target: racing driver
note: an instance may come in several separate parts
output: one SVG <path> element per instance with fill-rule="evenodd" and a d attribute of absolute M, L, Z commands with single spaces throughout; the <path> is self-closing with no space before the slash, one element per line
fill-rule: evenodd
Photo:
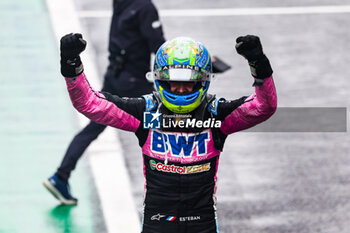
<path fill-rule="evenodd" d="M 249 128 L 268 119 L 276 111 L 277 101 L 270 63 L 263 51 L 259 37 L 251 35 L 236 38 L 236 51 L 247 59 L 254 81 L 255 93 L 249 96 L 229 101 L 207 93 L 213 75 L 211 57 L 204 45 L 189 38 L 179 37 L 165 42 L 157 51 L 152 72 L 147 73 L 147 78 L 154 80 L 155 92 L 140 98 L 123 98 L 104 92 L 97 92 L 89 84 L 83 70 L 83 65 L 79 55 L 86 48 L 86 43 L 81 34 L 70 34 L 63 36 L 60 42 L 61 58 L 61 73 L 65 78 L 69 94 L 74 107 L 81 113 L 95 122 L 132 132 L 136 135 L 142 151 L 145 182 L 144 210 L 141 233 L 218 233 L 215 196 L 219 156 L 223 148 L 226 137 L 235 132 Z"/>

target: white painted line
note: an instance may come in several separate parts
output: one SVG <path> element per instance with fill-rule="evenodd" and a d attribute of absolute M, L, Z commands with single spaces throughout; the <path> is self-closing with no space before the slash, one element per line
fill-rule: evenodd
<path fill-rule="evenodd" d="M 195 16 L 193 17 L 202 16 L 233 16 L 256 15 L 267 15 L 302 14 L 306 14 L 329 13 L 350 13 L 350 5 L 348 6 L 323 6 L 301 7 L 280 7 L 258 8 L 236 8 L 214 9 L 195 9 L 173 10 L 163 10 L 160 15 L 169 17 L 170 16 Z"/>
<path fill-rule="evenodd" d="M 140 232 L 141 227 L 140 223 L 132 196 L 131 187 L 124 160 L 122 154 L 123 153 L 120 141 L 114 129 L 108 128 L 100 135 L 98 139 L 93 142 L 88 149 L 89 160 L 98 192 L 107 229 L 109 233 L 129 232 L 134 233 Z M 59 43 L 59 39 L 64 35 L 71 32 L 81 32 L 89 45 L 88 35 L 80 24 L 75 10 L 71 0 L 46 0 L 50 15 L 52 24 L 56 36 L 57 46 Z M 82 55 L 85 71 L 91 85 L 98 91 L 101 87 L 101 81 L 98 77 L 93 58 L 92 46 L 87 46 L 87 50 Z M 84 116 L 78 113 L 81 126 L 85 126 L 88 121 Z"/>
<path fill-rule="evenodd" d="M 159 10 L 160 17 L 187 17 L 210 16 L 234 16 L 257 15 L 278 15 L 319 14 L 349 13 L 350 13 L 350 5 L 330 5 L 326 6 L 312 6 L 290 7 L 272 7 L 250 8 L 222 8 L 200 9 L 189 9 Z M 84 18 L 100 18 L 111 17 L 113 11 L 79 11 L 77 16 Z"/>
<path fill-rule="evenodd" d="M 97 146 L 91 146 L 88 151 L 89 154 L 90 164 L 92 168 L 96 185 L 99 192 L 107 227 L 109 233 L 118 233 L 122 232 L 139 233 L 141 228 L 131 190 L 131 187 L 124 159 L 121 145 L 115 129 L 109 127 L 98 137 Z"/>

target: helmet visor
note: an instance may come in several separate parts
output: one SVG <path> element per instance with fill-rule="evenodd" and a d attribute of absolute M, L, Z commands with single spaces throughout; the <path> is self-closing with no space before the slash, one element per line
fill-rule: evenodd
<path fill-rule="evenodd" d="M 202 70 L 198 67 L 190 66 L 186 65 L 186 67 L 183 67 L 183 65 L 175 65 L 172 67 L 166 66 L 162 67 L 159 71 L 154 72 L 154 77 L 156 80 L 165 81 L 179 81 L 184 82 L 189 81 L 193 82 L 194 81 L 210 81 L 211 77 L 211 75 L 209 72 Z"/>

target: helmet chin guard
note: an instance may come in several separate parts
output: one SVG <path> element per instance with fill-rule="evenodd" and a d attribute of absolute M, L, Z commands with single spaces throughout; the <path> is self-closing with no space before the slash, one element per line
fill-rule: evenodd
<path fill-rule="evenodd" d="M 213 79 L 211 58 L 207 50 L 204 45 L 189 38 L 179 37 L 172 40 L 165 42 L 159 49 L 156 54 L 153 68 L 153 72 L 148 72 L 146 75 L 146 79 L 154 81 L 155 87 L 163 104 L 172 112 L 182 114 L 189 113 L 198 107 L 202 102 L 206 96 L 212 77 Z M 169 82 L 196 82 L 195 87 L 192 92 L 183 94 L 173 93 L 169 87 Z"/>

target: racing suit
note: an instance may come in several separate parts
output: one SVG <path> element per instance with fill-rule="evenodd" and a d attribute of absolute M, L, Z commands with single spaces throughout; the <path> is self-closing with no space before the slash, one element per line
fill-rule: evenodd
<path fill-rule="evenodd" d="M 66 83 L 72 103 L 76 109 L 90 119 L 99 123 L 135 133 L 142 149 L 145 185 L 144 210 L 142 228 L 142 233 L 211 233 L 218 232 L 215 204 L 216 200 L 215 195 L 219 157 L 227 136 L 235 132 L 249 128 L 267 119 L 275 112 L 277 104 L 276 93 L 272 77 L 266 78 L 261 86 L 255 86 L 255 93 L 250 96 L 231 101 L 208 95 L 201 105 L 192 112 L 184 115 L 175 115 L 162 105 L 158 99 L 156 93 L 137 98 L 123 98 L 107 93 L 101 93 L 93 90 L 89 85 L 84 73 L 75 78 L 66 78 Z"/>

